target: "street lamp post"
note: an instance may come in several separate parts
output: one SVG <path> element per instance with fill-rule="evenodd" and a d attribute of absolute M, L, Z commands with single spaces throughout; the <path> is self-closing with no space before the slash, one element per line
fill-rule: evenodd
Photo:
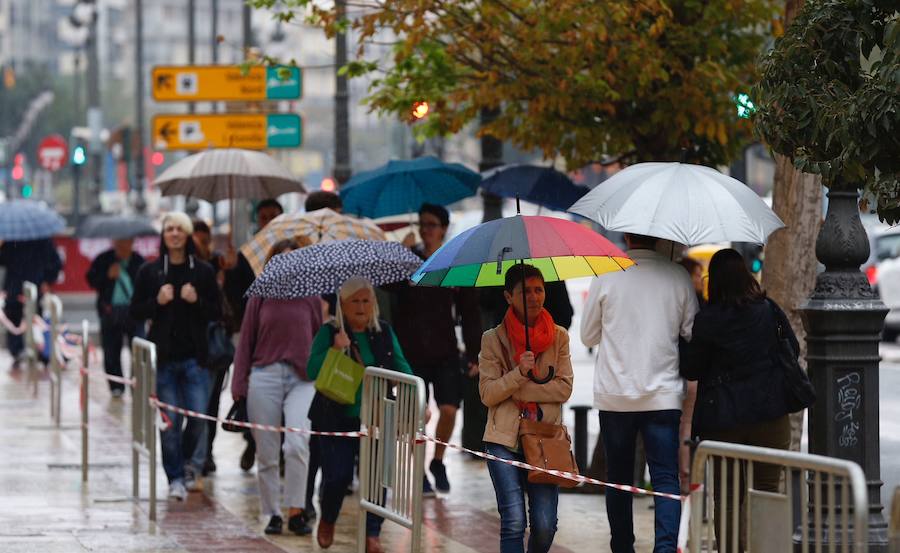
<path fill-rule="evenodd" d="M 103 146 L 100 135 L 103 128 L 103 118 L 100 103 L 98 41 L 97 27 L 98 19 L 98 6 L 95 2 L 91 4 L 92 10 L 88 24 L 87 51 L 87 89 L 88 101 L 87 122 L 91 133 L 89 143 L 92 190 L 90 196 L 90 211 L 95 213 L 100 211 L 100 202 L 102 166 L 103 160 Z"/>
<path fill-rule="evenodd" d="M 347 64 L 347 40 L 346 33 L 340 31 L 335 34 L 335 73 L 336 77 L 335 106 L 335 159 L 333 175 L 339 186 L 348 181 L 352 174 L 350 154 L 349 104 L 348 82 L 345 74 L 341 74 L 341 69 Z M 342 20 L 346 14 L 346 0 L 335 0 L 335 14 L 338 21 Z"/>
<path fill-rule="evenodd" d="M 858 196 L 855 186 L 832 185 L 828 194 L 828 210 L 816 244 L 816 256 L 827 268 L 817 276 L 815 289 L 801 310 L 806 331 L 808 372 L 818 394 L 816 402 L 809 410 L 809 453 L 851 460 L 859 464 L 866 474 L 869 500 L 868 527 L 868 552 L 887 553 L 888 539 L 881 499 L 879 424 L 879 341 L 884 319 L 888 311 L 858 267 L 868 259 L 870 249 L 866 232 L 861 223 L 857 206 Z M 828 533 L 816 534 L 814 526 L 798 530 L 808 532 L 812 543 L 820 542 L 827 546 Z"/>
<path fill-rule="evenodd" d="M 135 197 L 134 201 L 135 210 L 139 213 L 143 213 L 146 209 L 146 202 L 144 196 L 145 164 L 144 149 L 144 83 L 143 60 L 143 0 L 134 0 L 135 18 L 135 39 L 136 43 L 135 52 L 135 134 L 134 138 L 136 146 L 133 157 L 135 166 L 134 171 L 135 176 L 133 189 Z"/>

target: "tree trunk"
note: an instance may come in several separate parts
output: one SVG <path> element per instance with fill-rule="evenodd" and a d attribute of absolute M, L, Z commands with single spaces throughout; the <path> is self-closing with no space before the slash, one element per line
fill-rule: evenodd
<path fill-rule="evenodd" d="M 798 308 L 814 288 L 817 262 L 814 255 L 816 240 L 822 220 L 822 195 L 821 178 L 815 175 L 803 173 L 796 170 L 789 159 L 780 155 L 775 155 L 776 167 L 773 192 L 773 208 L 787 227 L 774 233 L 765 248 L 765 260 L 763 272 L 763 284 L 769 296 L 783 308 L 800 343 L 800 363 L 805 367 L 806 344 L 805 333 Z M 791 450 L 799 450 L 803 430 L 802 423 L 802 412 L 791 416 L 792 429 Z"/>

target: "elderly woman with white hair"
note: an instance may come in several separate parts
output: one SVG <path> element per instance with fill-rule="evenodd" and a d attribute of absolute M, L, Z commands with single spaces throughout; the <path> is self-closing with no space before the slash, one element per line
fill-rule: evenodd
<path fill-rule="evenodd" d="M 386 322 L 378 319 L 378 309 L 373 286 L 366 278 L 356 276 L 346 280 L 339 290 L 336 320 L 323 325 L 313 341 L 306 371 L 311 379 L 317 378 L 330 347 L 343 350 L 349 347 L 357 361 L 366 366 L 377 366 L 408 374 L 412 372 L 393 331 Z M 333 542 L 335 526 L 347 488 L 352 483 L 354 462 L 359 446 L 359 440 L 336 437 L 321 436 L 319 443 L 323 480 L 320 490 L 321 514 L 317 535 L 318 544 L 323 548 L 329 548 Z M 359 431 L 362 390 L 361 386 L 352 405 L 340 405 L 317 392 L 309 413 L 314 431 Z M 366 552 L 379 553 L 383 551 L 379 540 L 382 518 L 368 513 L 366 525 Z"/>

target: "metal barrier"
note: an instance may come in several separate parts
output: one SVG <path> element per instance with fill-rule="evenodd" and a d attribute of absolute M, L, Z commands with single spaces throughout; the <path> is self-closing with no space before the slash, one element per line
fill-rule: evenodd
<path fill-rule="evenodd" d="M 81 391 L 80 395 L 82 458 L 82 483 L 88 482 L 89 458 L 88 452 L 89 446 L 89 377 L 88 371 L 89 365 L 89 353 L 90 349 L 89 336 L 89 322 L 85 318 L 82 322 L 82 330 L 81 335 L 82 339 L 81 364 Z"/>
<path fill-rule="evenodd" d="M 360 438 L 359 476 L 360 484 L 360 519 L 358 529 L 358 551 L 365 552 L 366 516 L 369 512 L 383 517 L 411 530 L 410 552 L 418 553 L 421 539 L 422 509 L 422 491 L 425 445 L 418 437 L 424 433 L 424 417 L 426 398 L 424 381 L 418 377 L 380 368 L 368 367 L 365 373 L 360 418 L 366 435 Z"/>
<path fill-rule="evenodd" d="M 817 553 L 827 547 L 829 552 L 836 552 L 839 545 L 844 553 L 852 550 L 858 553 L 866 552 L 868 499 L 865 476 L 859 465 L 845 460 L 801 453 L 713 441 L 702 441 L 697 448 L 692 467 L 691 480 L 692 488 L 703 483 L 705 494 L 694 493 L 691 504 L 690 533 L 690 551 L 748 552 L 797 551 L 808 553 L 812 544 Z M 800 486 L 801 506 L 800 522 L 794 519 L 792 511 L 792 487 L 787 484 L 795 472 L 808 484 Z M 714 513 L 713 520 L 703 520 L 704 506 L 708 513 Z M 853 525 L 848 524 L 852 515 Z"/>
<path fill-rule="evenodd" d="M 155 395 L 157 366 L 156 345 L 142 338 L 133 338 L 132 343 L 132 375 L 134 379 L 134 386 L 132 406 L 132 493 L 135 501 L 139 501 L 140 481 L 140 459 L 142 455 L 148 459 L 149 479 L 149 519 L 156 521 L 156 478 L 157 470 L 156 421 L 158 414 L 157 409 L 150 405 L 150 396 Z"/>
<path fill-rule="evenodd" d="M 50 384 L 50 413 L 56 427 L 60 427 L 61 423 L 62 367 L 58 350 L 59 331 L 62 314 L 62 303 L 59 297 L 53 294 L 46 294 L 43 298 L 43 308 L 45 312 L 49 312 L 50 326 L 48 357 L 47 366 Z"/>
<path fill-rule="evenodd" d="M 28 378 L 33 387 L 33 393 L 36 398 L 38 391 L 38 384 L 40 380 L 37 363 L 38 357 L 34 335 L 34 319 L 37 313 L 38 287 L 33 283 L 27 281 L 23 283 L 23 290 L 24 302 L 23 306 L 24 336 L 24 352 L 28 369 Z"/>

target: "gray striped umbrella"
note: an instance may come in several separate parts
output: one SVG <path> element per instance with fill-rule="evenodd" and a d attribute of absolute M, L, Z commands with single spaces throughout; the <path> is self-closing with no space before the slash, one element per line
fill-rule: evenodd
<path fill-rule="evenodd" d="M 62 231 L 65 227 L 65 222 L 59 214 L 40 203 L 32 200 L 12 200 L 0 204 L 0 241 L 24 241 L 41 239 L 50 237 Z"/>
<path fill-rule="evenodd" d="M 154 180 L 164 196 L 183 195 L 212 202 L 220 200 L 239 198 L 261 199 L 274 198 L 282 194 L 293 192 L 303 193 L 307 192 L 299 180 L 275 159 L 262 152 L 238 149 L 212 149 L 188 156 L 170 167 Z"/>
<path fill-rule="evenodd" d="M 247 292 L 248 296 L 288 299 L 335 293 L 343 282 L 353 276 L 361 276 L 368 279 L 376 286 L 407 280 L 421 264 L 421 259 L 407 248 L 396 242 L 381 242 L 366 240 L 350 239 L 316 244 L 273 257 Z"/>

